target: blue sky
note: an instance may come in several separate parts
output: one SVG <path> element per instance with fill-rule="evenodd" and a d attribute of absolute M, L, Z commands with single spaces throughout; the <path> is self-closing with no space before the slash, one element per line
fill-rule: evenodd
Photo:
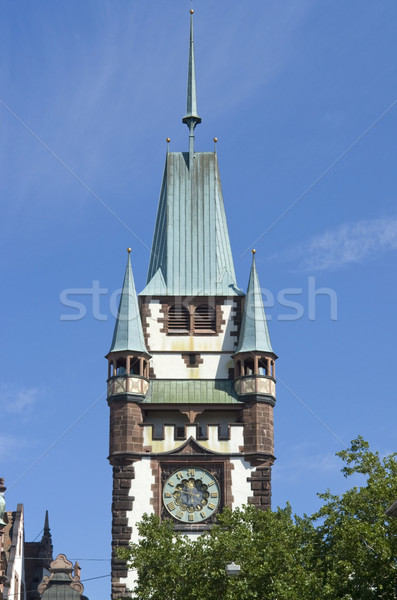
<path fill-rule="evenodd" d="M 49 510 L 55 550 L 80 560 L 83 579 L 109 574 L 111 470 L 108 464 L 108 409 L 105 396 L 106 360 L 113 330 L 112 295 L 122 284 L 127 246 L 131 246 L 136 288 L 144 287 L 168 135 L 171 151 L 187 150 L 187 128 L 180 123 L 185 110 L 189 14 L 189 1 L 111 0 L 15 2 L 0 1 L 0 185 L 2 216 L 0 223 L 1 312 L 0 445 L 1 476 L 6 477 L 8 509 L 24 502 L 27 540 L 33 540 L 42 528 L 45 508 Z M 273 347 L 277 353 L 278 397 L 275 413 L 276 462 L 273 478 L 273 504 L 283 506 L 288 499 L 297 513 L 311 512 L 320 506 L 315 493 L 329 487 L 337 492 L 347 487 L 334 454 L 360 433 L 382 454 L 395 450 L 395 381 L 397 208 L 395 171 L 397 110 L 396 61 L 396 2 L 266 1 L 235 2 L 196 0 L 194 7 L 199 115 L 204 119 L 196 131 L 197 150 L 212 150 L 215 135 L 231 239 L 239 285 L 246 289 L 253 245 L 265 298 Z M 76 297 L 87 309 L 83 319 L 69 320 L 77 312 L 61 304 L 62 292 L 71 288 L 91 289 L 96 285 L 106 290 L 95 309 L 90 293 Z M 101 600 L 109 596 L 109 578 L 86 581 L 86 595 Z"/>

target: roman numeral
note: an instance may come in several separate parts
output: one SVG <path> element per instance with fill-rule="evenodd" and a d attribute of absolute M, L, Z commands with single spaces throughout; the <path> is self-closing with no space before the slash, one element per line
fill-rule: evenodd
<path fill-rule="evenodd" d="M 215 509 L 215 505 L 214 504 L 210 502 L 208 505 L 211 510 Z"/>
<path fill-rule="evenodd" d="M 167 506 L 167 508 L 171 511 L 175 510 L 176 506 L 175 506 L 174 502 L 170 502 Z"/>
<path fill-rule="evenodd" d="M 195 474 L 195 469 L 189 469 L 187 470 L 187 474 L 189 477 L 193 477 Z"/>
<path fill-rule="evenodd" d="M 212 498 L 216 498 L 218 497 L 218 493 L 216 492 L 212 492 L 211 495 Z"/>

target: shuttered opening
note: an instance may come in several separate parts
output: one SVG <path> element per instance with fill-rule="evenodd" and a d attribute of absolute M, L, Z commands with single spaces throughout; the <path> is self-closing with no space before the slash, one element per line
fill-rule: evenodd
<path fill-rule="evenodd" d="M 184 307 L 180 305 L 175 305 L 170 307 L 168 315 L 168 332 L 189 332 L 190 328 L 190 318 L 189 311 Z"/>
<path fill-rule="evenodd" d="M 213 307 L 209 305 L 201 305 L 196 308 L 194 315 L 194 328 L 195 332 L 206 331 L 216 332 L 216 315 L 215 311 Z"/>

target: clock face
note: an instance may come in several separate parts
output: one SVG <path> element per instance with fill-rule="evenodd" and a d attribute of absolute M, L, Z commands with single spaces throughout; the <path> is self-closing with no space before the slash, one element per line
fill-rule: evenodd
<path fill-rule="evenodd" d="M 199 523 L 211 517 L 218 507 L 220 502 L 220 487 L 215 477 L 206 470 L 198 467 L 191 467 L 187 468 L 182 468 L 170 475 L 165 482 L 163 489 L 163 502 L 165 507 L 172 517 L 180 521 L 188 523 Z"/>

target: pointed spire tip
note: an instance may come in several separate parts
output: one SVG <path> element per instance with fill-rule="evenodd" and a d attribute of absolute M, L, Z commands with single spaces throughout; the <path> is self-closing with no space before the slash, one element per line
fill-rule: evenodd
<path fill-rule="evenodd" d="M 190 35 L 189 50 L 188 73 L 187 98 L 186 113 L 182 120 L 189 128 L 189 154 L 192 155 L 194 151 L 194 130 L 197 124 L 201 123 L 201 119 L 198 114 L 197 109 L 196 79 L 195 72 L 194 44 L 193 33 L 193 10 L 191 7 L 190 12 Z"/>

